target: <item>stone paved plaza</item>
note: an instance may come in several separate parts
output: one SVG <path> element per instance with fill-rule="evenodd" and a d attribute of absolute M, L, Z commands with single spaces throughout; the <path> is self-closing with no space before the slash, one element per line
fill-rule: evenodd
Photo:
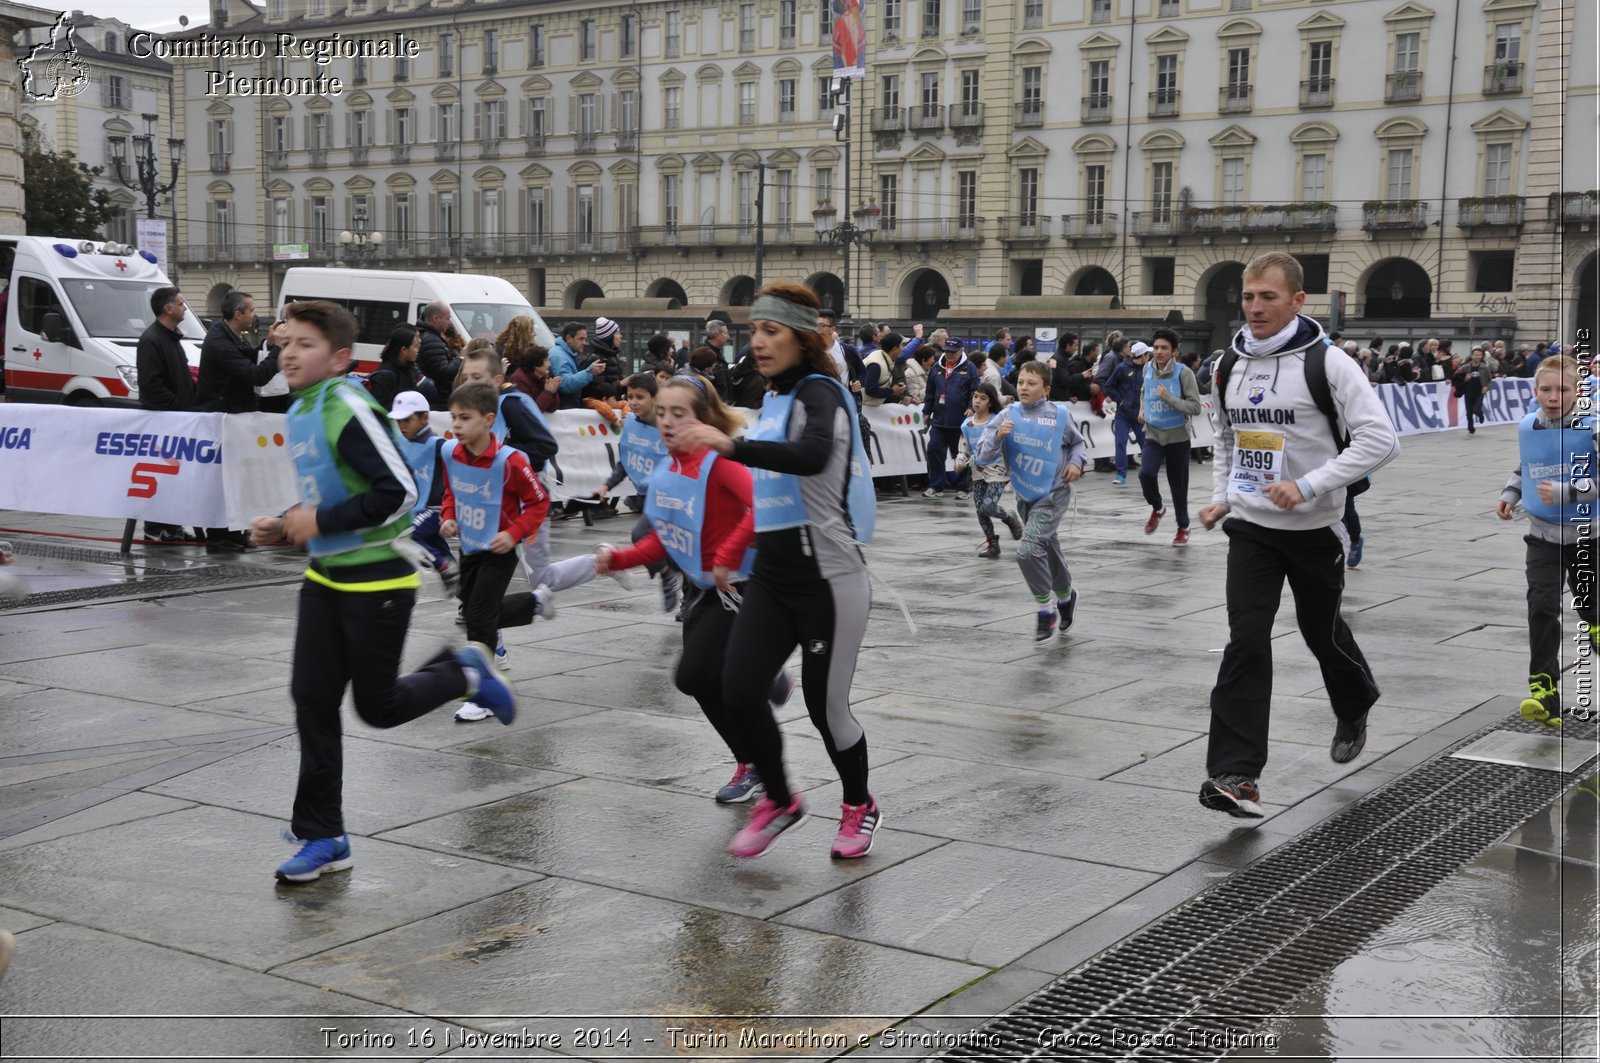
<path fill-rule="evenodd" d="M 1345 612 L 1383 687 L 1365 754 L 1347 766 L 1327 758 L 1333 719 L 1286 596 L 1276 633 L 1273 756 L 1261 783 L 1269 818 L 1251 825 L 1200 808 L 1209 691 L 1226 637 L 1223 533 L 1198 530 L 1187 550 L 1171 549 L 1171 517 L 1149 538 L 1139 491 L 1091 473 L 1062 535 L 1082 600 L 1071 636 L 1037 650 L 1031 605 L 1012 560 L 984 561 L 970 503 L 893 498 L 882 503 L 872 571 L 906 599 L 919 628 L 913 636 L 888 594 L 878 591 L 853 691 L 886 824 L 869 858 L 844 865 L 827 859 L 840 796 L 827 757 L 797 698 L 782 711 L 788 758 L 816 818 L 757 862 L 738 863 L 724 849 L 745 813 L 709 799 L 732 765 L 694 703 L 671 686 L 680 636 L 650 583 L 600 581 L 563 595 L 555 621 L 506 632 L 522 714 L 514 726 L 456 724 L 447 709 L 393 731 L 374 731 L 347 714 L 345 803 L 356 867 L 301 889 L 274 886 L 298 760 L 287 685 L 296 597 L 293 583 L 0 615 L 0 927 L 18 933 L 18 952 L 0 992 L 5 1032 L 6 1055 L 421 1057 L 448 1054 L 716 1056 L 668 1031 L 813 1030 L 821 1037 L 948 1027 L 946 1016 L 989 1016 L 1514 707 L 1526 683 L 1522 524 L 1497 521 L 1492 504 L 1514 456 L 1513 428 L 1492 429 L 1413 438 L 1363 501 L 1366 562 L 1348 577 Z M 406 650 L 413 663 L 459 634 L 431 581 Z M 627 520 L 558 524 L 557 557 L 627 535 Z M 2 513 L 6 527 L 114 536 L 121 522 Z M 96 567 L 38 563 L 37 580 L 95 581 Z M 526 1031 L 516 1049 L 461 1042 L 461 1033 Z M 248 562 L 295 572 L 297 558 L 258 550 Z M 1210 466 L 1196 467 L 1192 509 L 1208 495 Z M 629 1046 L 574 1032 L 628 1029 Z"/>

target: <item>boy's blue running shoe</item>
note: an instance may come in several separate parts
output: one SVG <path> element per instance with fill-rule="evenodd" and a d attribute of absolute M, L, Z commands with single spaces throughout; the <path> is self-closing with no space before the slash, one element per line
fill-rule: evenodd
<path fill-rule="evenodd" d="M 1064 635 L 1072 628 L 1075 617 L 1075 610 L 1078 600 L 1078 593 L 1074 587 L 1067 599 L 1056 603 L 1059 616 L 1059 633 Z"/>
<path fill-rule="evenodd" d="M 1347 567 L 1353 569 L 1358 567 L 1362 561 L 1364 550 L 1364 538 L 1358 537 L 1351 543 L 1347 557 Z"/>
<path fill-rule="evenodd" d="M 354 865 L 347 834 L 338 837 L 306 840 L 296 854 L 277 868 L 276 877 L 281 883 L 304 883 L 314 881 L 324 874 L 348 869 Z"/>
<path fill-rule="evenodd" d="M 463 667 L 475 670 L 478 675 L 477 689 L 467 691 L 467 699 L 488 709 L 504 724 L 512 723 L 516 715 L 516 701 L 512 690 L 494 671 L 492 650 L 480 643 L 472 642 L 456 652 L 456 659 Z"/>

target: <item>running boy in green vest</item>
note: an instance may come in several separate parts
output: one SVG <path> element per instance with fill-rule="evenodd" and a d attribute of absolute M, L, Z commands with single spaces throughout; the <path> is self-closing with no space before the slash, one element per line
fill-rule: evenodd
<path fill-rule="evenodd" d="M 1575 608 L 1587 629 L 1579 629 L 1592 651 L 1600 637 L 1600 602 L 1596 601 L 1594 543 L 1596 498 L 1596 417 L 1589 411 L 1576 409 L 1580 377 L 1576 361 L 1563 355 L 1541 361 L 1533 379 L 1537 408 L 1525 416 L 1519 427 L 1519 462 L 1503 489 L 1495 510 L 1501 519 L 1510 520 L 1519 501 L 1529 518 L 1529 533 L 1525 535 L 1528 617 L 1530 649 L 1529 696 L 1519 705 L 1522 717 L 1554 728 L 1562 725 L 1562 706 L 1558 678 L 1562 670 L 1562 579 L 1572 591 Z"/>
<path fill-rule="evenodd" d="M 515 718 L 515 699 L 494 673 L 488 648 L 471 644 L 458 651 L 442 650 L 416 672 L 398 678 L 401 654 L 420 579 L 411 562 L 393 545 L 408 529 L 417 491 L 394 429 L 381 406 L 345 379 L 358 326 L 351 313 L 327 301 L 293 302 L 286 307 L 287 339 L 278 364 L 297 399 L 288 414 L 289 447 L 300 501 L 280 517 L 256 517 L 251 529 L 256 544 L 288 542 L 305 547 L 311 558 L 301 590 L 291 684 L 301 751 L 299 780 L 293 808 L 292 831 L 302 848 L 275 872 L 282 883 L 304 883 L 354 864 L 342 816 L 342 751 L 340 707 L 346 687 L 351 686 L 356 713 L 374 728 L 393 728 L 464 696 L 494 707 L 504 723 Z"/>

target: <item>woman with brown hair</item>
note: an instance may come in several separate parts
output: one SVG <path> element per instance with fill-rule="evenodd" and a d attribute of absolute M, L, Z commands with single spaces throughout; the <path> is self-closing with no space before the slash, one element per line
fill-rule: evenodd
<path fill-rule="evenodd" d="M 515 315 L 508 323 L 494 341 L 495 348 L 506 361 L 510 371 L 520 368 L 527 355 L 536 348 L 532 318 L 526 315 Z"/>
<path fill-rule="evenodd" d="M 790 791 L 783 761 L 781 735 L 767 701 L 770 680 L 797 646 L 804 647 L 801 680 L 808 711 L 842 780 L 841 824 L 830 853 L 837 859 L 867 855 L 882 815 L 869 790 L 866 735 L 849 708 L 849 692 L 871 602 L 866 565 L 858 543 L 871 540 L 875 506 L 870 470 L 860 437 L 854 400 L 838 377 L 818 332 L 819 300 L 809 288 L 788 282 L 763 286 L 751 306 L 751 351 L 758 370 L 771 386 L 757 424 L 741 442 L 709 425 L 688 425 L 676 434 L 679 447 L 707 447 L 755 471 L 754 526 L 757 555 L 726 650 L 722 689 L 766 792 L 728 848 L 735 856 L 759 857 L 778 836 L 806 819 L 804 800 Z M 718 587 L 730 590 L 730 569 L 719 564 L 714 573 Z"/>

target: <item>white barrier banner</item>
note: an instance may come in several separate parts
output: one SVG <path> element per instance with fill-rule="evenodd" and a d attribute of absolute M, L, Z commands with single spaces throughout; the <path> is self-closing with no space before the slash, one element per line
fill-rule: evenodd
<path fill-rule="evenodd" d="M 1403 436 L 1466 428 L 1466 399 L 1454 395 L 1449 382 L 1428 382 L 1407 385 L 1391 384 L 1378 385 L 1376 391 L 1398 434 Z M 1536 407 L 1532 378 L 1500 378 L 1492 381 L 1483 401 L 1484 424 L 1514 424 Z"/>
<path fill-rule="evenodd" d="M 58 405 L 0 404 L 0 508 L 96 517 L 129 518 L 202 527 L 221 527 L 225 520 L 223 415 L 67 408 Z"/>

